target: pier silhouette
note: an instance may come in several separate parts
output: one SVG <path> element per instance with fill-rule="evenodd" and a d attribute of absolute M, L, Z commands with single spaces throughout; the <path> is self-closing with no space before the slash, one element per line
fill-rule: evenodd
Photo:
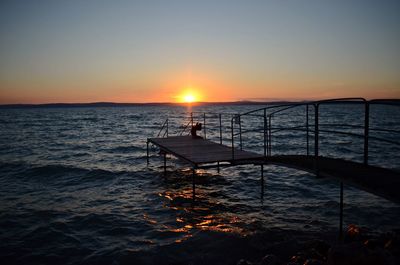
<path fill-rule="evenodd" d="M 276 165 L 293 168 L 313 173 L 318 176 L 334 178 L 340 180 L 340 231 L 342 231 L 343 215 L 343 182 L 394 202 L 400 203 L 400 172 L 392 169 L 369 164 L 369 143 L 371 139 L 378 142 L 388 144 L 400 151 L 400 131 L 396 126 L 389 128 L 370 127 L 370 106 L 375 105 L 392 105 L 395 112 L 400 112 L 400 100 L 392 99 L 366 100 L 362 98 L 342 98 L 319 101 L 274 105 L 239 114 L 234 114 L 230 120 L 230 145 L 223 144 L 223 134 L 221 114 L 204 113 L 200 115 L 203 123 L 203 138 L 194 138 L 185 133 L 195 124 L 193 112 L 189 120 L 178 135 L 169 136 L 169 119 L 165 121 L 156 138 L 147 138 L 147 160 L 149 164 L 149 144 L 157 146 L 164 157 L 164 173 L 166 173 L 166 157 L 168 153 L 189 164 L 192 169 L 193 199 L 195 195 L 195 187 L 196 169 L 205 169 L 226 167 L 251 164 L 260 166 L 262 193 L 264 188 L 264 167 L 268 165 Z M 360 139 L 362 146 L 362 161 L 351 161 L 345 158 L 320 155 L 321 142 L 320 133 L 337 134 Z M 330 124 L 334 129 L 326 129 L 320 122 L 320 107 L 327 105 L 340 108 L 348 104 L 358 105 L 362 110 L 362 124 L 354 125 L 340 123 Z M 298 151 L 294 154 L 274 154 L 273 134 L 283 131 L 294 131 L 304 133 L 305 143 L 302 153 Z M 279 123 L 279 119 L 272 124 L 272 119 L 280 114 L 289 112 L 295 109 L 301 109 L 303 114 L 300 126 L 287 126 Z M 218 142 L 207 139 L 207 129 L 208 125 L 206 117 L 213 117 L 218 120 L 219 133 Z M 258 153 L 255 147 L 250 147 L 251 150 L 246 150 L 244 137 L 247 133 L 262 134 L 258 141 L 252 140 L 258 144 Z M 371 131 L 383 134 L 388 133 L 396 136 L 393 138 L 370 136 Z M 357 130 L 358 134 L 336 128 L 351 128 Z M 244 128 L 247 119 L 252 119 L 250 129 Z M 281 144 L 291 147 L 288 141 Z"/>

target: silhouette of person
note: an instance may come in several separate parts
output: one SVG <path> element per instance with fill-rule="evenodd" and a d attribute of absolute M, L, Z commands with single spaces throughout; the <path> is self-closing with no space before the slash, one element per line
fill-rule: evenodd
<path fill-rule="evenodd" d="M 191 134 L 192 138 L 202 138 L 202 137 L 197 135 L 197 131 L 201 131 L 202 127 L 202 124 L 200 123 L 196 123 L 196 124 L 192 126 L 191 130 Z"/>

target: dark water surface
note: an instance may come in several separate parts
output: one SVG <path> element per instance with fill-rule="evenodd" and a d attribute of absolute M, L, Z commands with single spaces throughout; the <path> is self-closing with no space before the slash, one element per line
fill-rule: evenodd
<path fill-rule="evenodd" d="M 162 160 L 155 149 L 151 149 L 150 166 L 146 166 L 146 138 L 155 136 L 167 115 L 178 117 L 171 121 L 170 133 L 177 131 L 187 122 L 181 118 L 191 110 L 181 107 L 146 106 L 142 107 L 1 109 L 0 117 L 0 264 L 234 264 L 241 258 L 257 260 L 272 249 L 278 253 L 288 251 L 298 243 L 315 237 L 333 239 L 337 235 L 339 203 L 339 183 L 334 180 L 316 177 L 311 174 L 282 167 L 266 166 L 265 196 L 261 197 L 260 168 L 251 165 L 226 168 L 218 174 L 216 170 L 198 171 L 196 203 L 192 203 L 191 176 L 189 168 L 172 157 L 168 159 L 168 177 L 162 175 Z M 345 186 L 345 224 L 355 224 L 377 232 L 383 232 L 400 228 L 400 206 L 365 192 Z M 346 158 L 356 161 L 362 161 L 362 140 L 344 136 L 321 134 L 321 154 Z M 398 149 L 388 144 L 372 143 L 370 149 L 371 163 L 400 170 Z M 273 150 L 277 153 L 300 153 L 304 151 L 304 135 L 291 132 L 282 132 L 273 137 Z M 321 120 L 331 124 L 340 121 L 355 123 L 362 121 L 355 105 L 338 110 L 321 110 Z M 400 113 L 387 107 L 371 109 L 371 126 L 389 126 L 399 129 Z M 194 107 L 200 111 L 240 113 L 257 107 L 251 106 L 216 106 Z M 262 152 L 259 134 L 250 132 L 243 135 L 246 148 Z M 274 121 L 280 124 L 295 124 L 300 120 L 294 115 L 284 115 Z M 224 116 L 223 125 L 224 140 L 228 145 L 230 120 Z M 244 128 L 259 125 L 256 120 L 243 121 Z M 207 136 L 217 141 L 218 130 L 210 130 Z M 207 126 L 218 125 L 218 119 L 209 119 Z M 386 135 L 392 139 L 398 139 L 397 135 Z"/>

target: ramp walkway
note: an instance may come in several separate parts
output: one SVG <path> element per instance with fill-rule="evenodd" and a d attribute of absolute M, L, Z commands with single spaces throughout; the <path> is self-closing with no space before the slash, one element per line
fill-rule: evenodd
<path fill-rule="evenodd" d="M 284 166 L 298 169 L 312 173 L 316 173 L 322 177 L 329 177 L 337 179 L 345 183 L 397 203 L 400 203 L 400 194 L 399 190 L 400 186 L 400 172 L 392 170 L 345 160 L 325 157 L 321 157 L 316 158 L 312 156 L 296 155 L 284 155 L 282 156 L 274 156 L 266 158 L 266 163 Z"/>

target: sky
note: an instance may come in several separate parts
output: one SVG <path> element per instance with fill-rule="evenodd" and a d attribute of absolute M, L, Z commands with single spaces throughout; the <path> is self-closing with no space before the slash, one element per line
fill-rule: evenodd
<path fill-rule="evenodd" d="M 341 97 L 390 98 L 400 98 L 400 1 L 358 1 L 350 0 L 328 1 L 320 0 L 234 1 L 205 0 L 199 1 L 148 0 L 138 1 L 73 1 L 14 1 L 1 0 L 0 5 L 0 104 L 28 103 L 85 102 L 180 102 L 187 93 L 192 93 L 199 101 L 282 100 L 306 100 Z"/>

